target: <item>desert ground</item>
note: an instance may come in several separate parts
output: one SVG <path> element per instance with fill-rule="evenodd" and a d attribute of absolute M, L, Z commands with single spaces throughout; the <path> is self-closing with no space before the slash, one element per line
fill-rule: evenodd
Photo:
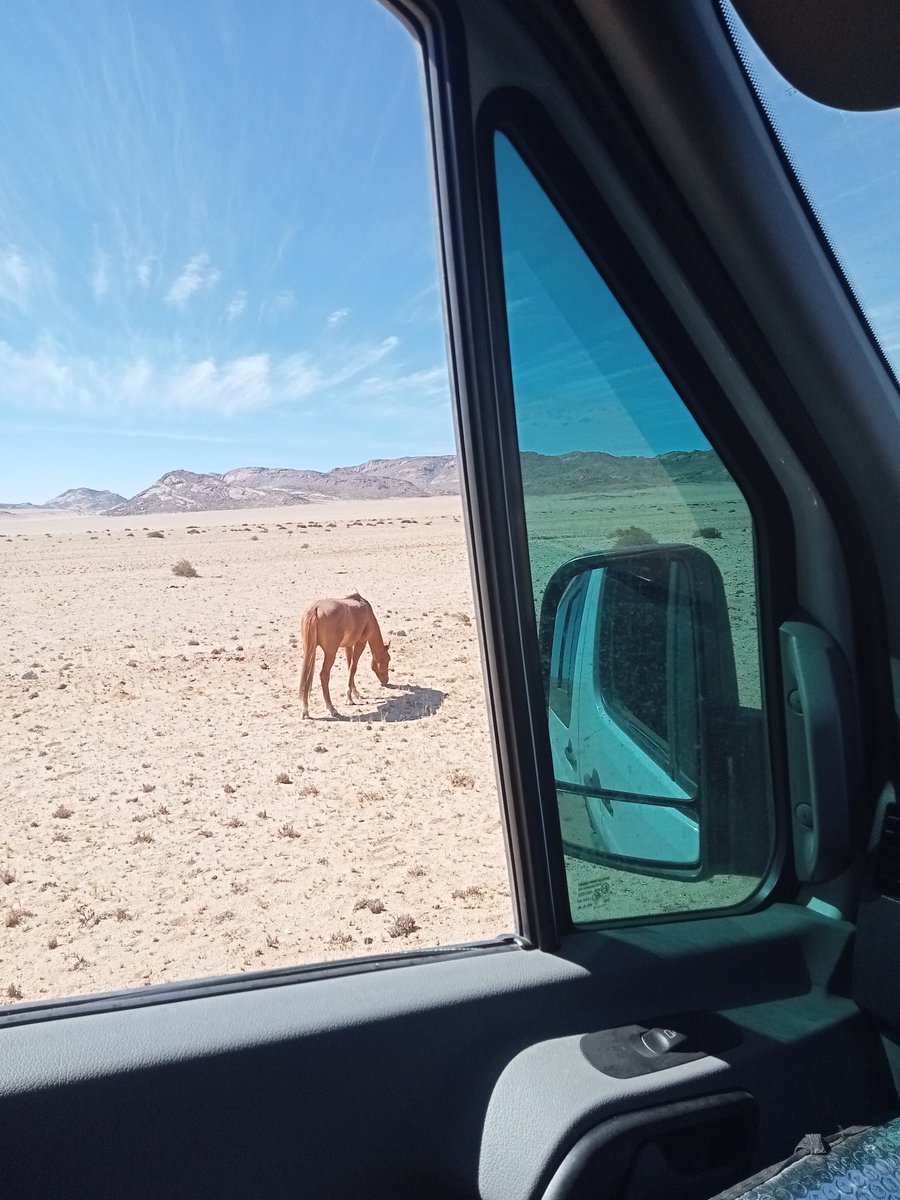
<path fill-rule="evenodd" d="M 0 523 L 0 999 L 14 1002 L 492 938 L 512 930 L 512 915 L 459 498 L 345 501 L 266 510 L 130 517 L 5 516 Z M 745 703 L 758 703 L 751 539 L 748 515 L 736 492 L 712 486 L 691 491 L 528 498 L 528 524 L 538 600 L 551 571 L 572 555 L 613 545 L 618 527 L 643 526 L 659 541 L 688 540 L 701 525 L 720 526 L 723 537 L 700 543 L 716 557 L 726 579 Z M 365 703 L 348 705 L 343 658 L 332 674 L 332 695 L 343 719 L 328 718 L 315 676 L 309 721 L 300 720 L 298 618 L 313 599 L 355 591 L 368 597 L 392 646 L 391 685 L 381 689 L 364 655 L 357 679 Z M 578 864 L 570 872 L 570 893 L 576 920 L 720 905 L 746 896 L 755 882 L 737 877 L 684 885 Z M 194 566 L 196 577 L 172 573 L 180 559 Z"/>
<path fill-rule="evenodd" d="M 8 1000 L 41 998 L 495 937 L 511 930 L 512 916 L 459 500 L 451 499 L 328 503 L 270 510 L 127 518 L 7 518 L 0 526 L 0 796 L 0 995 Z M 308 721 L 301 720 L 297 694 L 299 614 L 313 599 L 355 591 L 369 598 L 393 647 L 390 685 L 382 690 L 364 655 L 356 680 L 366 703 L 348 706 L 343 655 L 332 674 L 332 697 L 345 720 L 327 718 L 316 671 Z M 198 577 L 176 576 L 171 569 L 182 558 L 193 564 Z"/>

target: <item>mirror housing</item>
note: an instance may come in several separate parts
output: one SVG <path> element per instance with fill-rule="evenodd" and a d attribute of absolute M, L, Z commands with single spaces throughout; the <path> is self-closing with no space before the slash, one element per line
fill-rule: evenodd
<path fill-rule="evenodd" d="M 546 588 L 538 627 L 564 852 L 570 855 L 643 874 L 698 880 L 720 873 L 759 873 L 768 855 L 761 711 L 741 707 L 729 613 L 721 574 L 710 554 L 690 544 L 611 549 L 571 560 L 556 571 Z"/>

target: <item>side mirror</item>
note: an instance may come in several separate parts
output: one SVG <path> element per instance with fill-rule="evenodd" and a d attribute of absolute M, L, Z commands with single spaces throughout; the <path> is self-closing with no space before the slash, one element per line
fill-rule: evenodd
<path fill-rule="evenodd" d="M 710 554 L 689 544 L 612 550 L 574 559 L 558 569 L 548 584 L 541 610 L 540 633 L 551 741 L 564 851 L 572 856 L 646 874 L 685 879 L 758 871 L 768 854 L 761 712 L 741 707 L 729 614 L 721 574 Z"/>

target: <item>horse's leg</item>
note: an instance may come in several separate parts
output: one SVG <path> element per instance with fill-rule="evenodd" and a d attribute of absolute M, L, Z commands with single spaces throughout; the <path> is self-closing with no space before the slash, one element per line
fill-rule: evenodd
<path fill-rule="evenodd" d="M 320 674 L 320 679 L 324 698 L 327 710 L 333 717 L 338 715 L 331 701 L 329 689 L 329 683 L 330 673 L 334 663 L 336 655 L 336 650 L 325 650 L 325 655 L 323 665 Z"/>
<path fill-rule="evenodd" d="M 353 704 L 354 698 L 361 699 L 360 695 L 355 686 L 355 675 L 358 664 L 366 644 L 365 640 L 360 640 L 351 648 L 347 648 L 348 663 L 350 668 L 348 683 L 348 700 Z"/>

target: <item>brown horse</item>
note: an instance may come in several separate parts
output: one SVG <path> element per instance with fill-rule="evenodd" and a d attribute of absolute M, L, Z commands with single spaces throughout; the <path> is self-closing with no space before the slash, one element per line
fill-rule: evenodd
<path fill-rule="evenodd" d="M 309 607 L 300 622 L 304 657 L 300 680 L 300 697 L 302 701 L 304 718 L 309 717 L 308 704 L 317 647 L 323 647 L 324 657 L 320 678 L 326 706 L 332 716 L 338 716 L 332 704 L 329 691 L 330 674 L 338 649 L 345 648 L 349 669 L 348 700 L 352 705 L 354 698 L 361 699 L 354 683 L 357 666 L 366 644 L 370 646 L 372 668 L 382 685 L 387 685 L 389 670 L 389 643 L 384 643 L 377 620 L 369 603 L 356 592 L 342 599 L 320 599 Z"/>

